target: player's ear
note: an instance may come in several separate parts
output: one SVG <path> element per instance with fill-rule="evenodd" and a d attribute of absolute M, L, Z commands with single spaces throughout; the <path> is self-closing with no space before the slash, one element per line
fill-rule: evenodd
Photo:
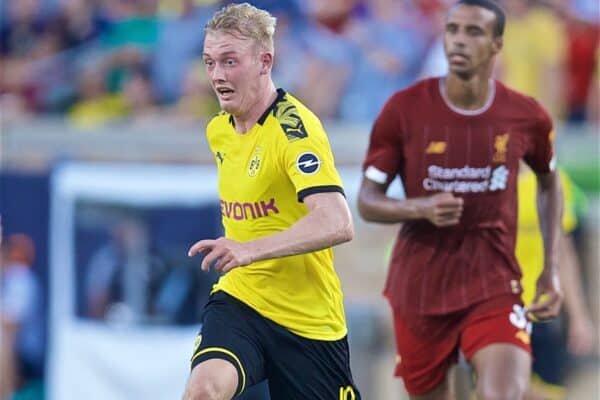
<path fill-rule="evenodd" d="M 273 54 L 269 52 L 265 52 L 261 54 L 261 61 L 260 59 L 261 65 L 261 74 L 266 74 L 270 72 L 272 68 L 273 64 Z"/>
<path fill-rule="evenodd" d="M 497 36 L 493 39 L 492 50 L 494 55 L 499 53 L 501 50 L 503 46 L 503 37 L 501 36 Z"/>

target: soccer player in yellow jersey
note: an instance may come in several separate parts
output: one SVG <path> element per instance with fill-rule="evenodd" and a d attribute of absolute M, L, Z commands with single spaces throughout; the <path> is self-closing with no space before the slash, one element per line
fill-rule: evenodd
<path fill-rule="evenodd" d="M 564 209 L 562 220 L 564 234 L 560 241 L 560 250 L 559 271 L 561 278 L 566 315 L 566 321 L 562 318 L 546 323 L 534 323 L 531 338 L 533 357 L 533 380 L 526 397 L 528 400 L 555 399 L 565 399 L 566 392 L 563 386 L 567 361 L 567 352 L 577 355 L 586 355 L 592 351 L 594 334 L 588 307 L 585 302 L 578 262 L 570 233 L 576 228 L 578 215 L 584 206 L 584 197 L 566 174 L 560 171 L 560 176 L 563 189 Z M 542 270 L 543 262 L 543 244 L 536 211 L 536 177 L 526 166 L 521 165 L 518 181 L 518 231 L 515 252 L 522 270 L 523 301 L 526 306 L 531 304 L 536 296 L 535 283 Z"/>
<path fill-rule="evenodd" d="M 275 400 L 352 400 L 361 398 L 351 377 L 346 327 L 340 282 L 334 270 L 332 246 L 351 240 L 353 236 L 353 224 L 327 138 L 319 119 L 293 96 L 275 87 L 271 77 L 274 56 L 273 37 L 276 21 L 269 13 L 245 3 L 227 6 L 216 13 L 206 26 L 203 56 L 209 79 L 223 111 L 207 126 L 208 143 L 214 155 L 219 175 L 218 186 L 225 236 L 214 240 L 200 240 L 189 249 L 189 256 L 203 253 L 202 270 L 212 267 L 223 274 L 214 287 L 202 317 L 202 326 L 191 361 L 192 370 L 185 392 L 185 399 L 230 399 L 240 394 L 248 387 L 268 378 L 270 397 Z"/>

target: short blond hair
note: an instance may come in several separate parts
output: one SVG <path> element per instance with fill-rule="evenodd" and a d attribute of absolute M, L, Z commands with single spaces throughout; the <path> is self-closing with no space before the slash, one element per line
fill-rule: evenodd
<path fill-rule="evenodd" d="M 259 9 L 248 3 L 242 3 L 240 4 L 229 4 L 214 14 L 213 18 L 205 26 L 205 33 L 216 32 L 224 32 L 232 35 L 255 40 L 260 46 L 272 51 L 274 50 L 273 38 L 276 25 L 276 19 L 267 11 Z"/>

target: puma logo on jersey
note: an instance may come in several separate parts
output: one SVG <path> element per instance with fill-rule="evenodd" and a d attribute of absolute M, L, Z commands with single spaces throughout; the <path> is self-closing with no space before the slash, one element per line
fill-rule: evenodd
<path fill-rule="evenodd" d="M 223 154 L 219 151 L 218 150 L 215 154 L 215 157 L 219 160 L 221 165 L 223 164 L 224 160 L 224 154 Z"/>
<path fill-rule="evenodd" d="M 446 151 L 447 143 L 444 141 L 431 141 L 425 151 L 427 155 L 428 154 L 442 154 Z"/>
<path fill-rule="evenodd" d="M 286 99 L 285 99 L 274 106 L 274 115 L 278 120 L 283 131 L 290 142 L 305 138 L 308 136 L 306 129 L 297 109 L 293 103 Z"/>

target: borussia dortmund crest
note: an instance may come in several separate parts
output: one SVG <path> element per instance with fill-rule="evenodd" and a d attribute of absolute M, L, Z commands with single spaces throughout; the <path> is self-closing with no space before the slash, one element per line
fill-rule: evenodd
<path fill-rule="evenodd" d="M 262 163 L 262 147 L 258 146 L 255 150 L 253 155 L 249 163 L 248 170 L 248 175 L 251 177 L 255 177 L 258 173 Z"/>

